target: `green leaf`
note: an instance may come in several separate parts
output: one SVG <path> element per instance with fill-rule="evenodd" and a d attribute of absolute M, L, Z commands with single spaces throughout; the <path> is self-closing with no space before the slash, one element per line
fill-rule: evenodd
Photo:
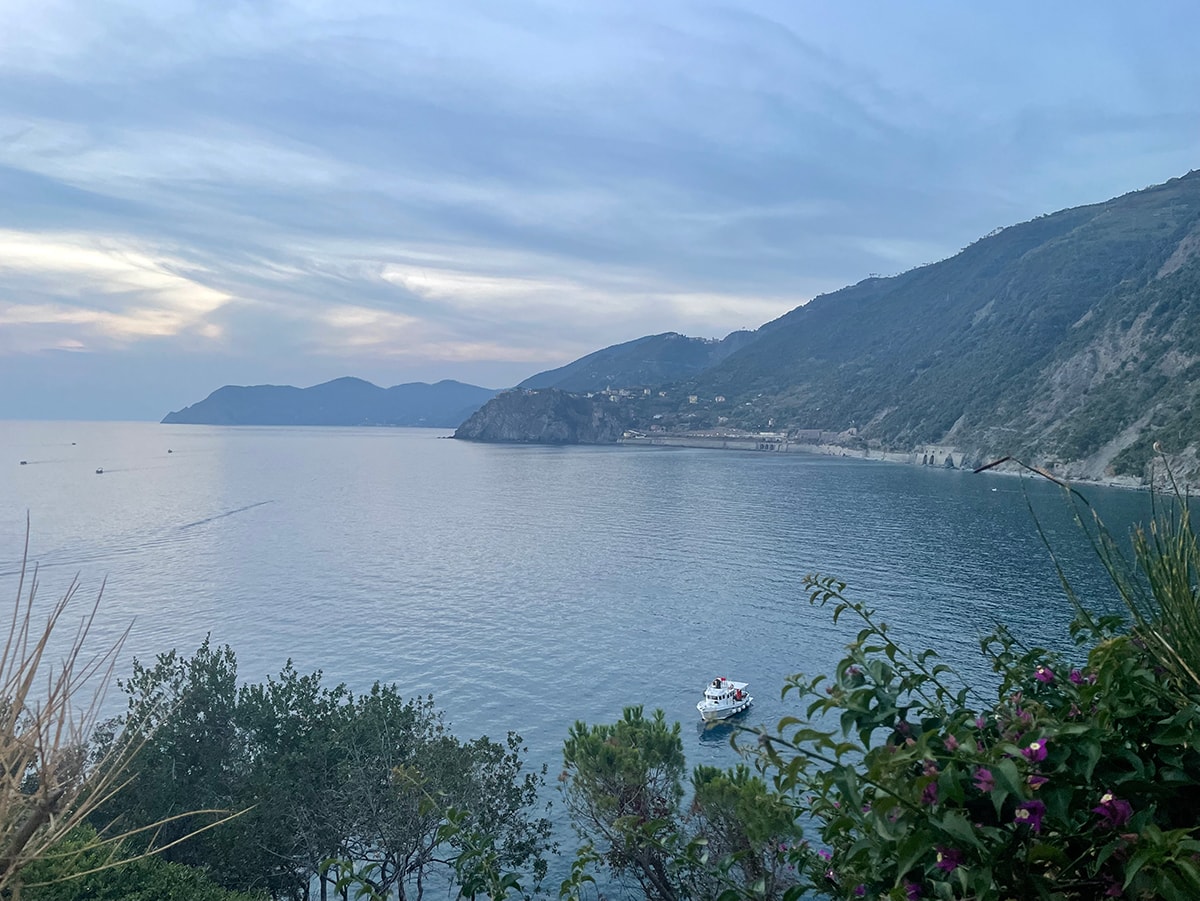
<path fill-rule="evenodd" d="M 982 847 L 974 828 L 964 815 L 953 810 L 945 815 L 935 824 L 949 835 L 960 842 L 968 844 L 973 847 L 978 848 Z"/>

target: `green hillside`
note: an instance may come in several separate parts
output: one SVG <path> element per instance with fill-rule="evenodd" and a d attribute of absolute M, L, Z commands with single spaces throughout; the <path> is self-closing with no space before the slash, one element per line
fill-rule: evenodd
<path fill-rule="evenodd" d="M 557 387 L 575 391 L 640 386 L 662 389 L 621 401 L 629 427 L 647 431 L 726 430 L 822 431 L 823 439 L 852 448 L 910 452 L 935 443 L 976 461 L 1011 454 L 1076 478 L 1142 477 L 1157 440 L 1189 479 L 1200 479 L 1200 420 L 1195 412 L 1200 369 L 1200 171 L 1108 201 L 1049 214 L 984 237 L 948 259 L 889 278 L 872 278 L 816 299 L 751 333 L 737 333 L 737 346 L 722 345 L 706 365 L 682 336 L 654 336 L 600 351 L 558 371 Z M 679 373 L 680 349 L 686 350 L 693 373 Z"/>

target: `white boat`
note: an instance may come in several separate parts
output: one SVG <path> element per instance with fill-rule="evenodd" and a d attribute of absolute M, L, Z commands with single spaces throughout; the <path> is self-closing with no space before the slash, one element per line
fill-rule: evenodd
<path fill-rule="evenodd" d="M 747 691 L 748 683 L 732 681 L 722 675 L 714 679 L 706 686 L 703 699 L 696 704 L 697 708 L 703 720 L 707 722 L 727 718 L 742 712 L 751 706 L 753 699 Z"/>

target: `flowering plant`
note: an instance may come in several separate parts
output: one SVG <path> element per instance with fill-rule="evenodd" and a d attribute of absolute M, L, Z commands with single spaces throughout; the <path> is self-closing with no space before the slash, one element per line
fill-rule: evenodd
<path fill-rule="evenodd" d="M 1192 899 L 1200 897 L 1200 684 L 1190 666 L 1200 657 L 1180 622 L 1195 611 L 1200 554 L 1183 509 L 1135 537 L 1136 558 L 1149 588 L 1130 605 L 1134 618 L 1095 617 L 1078 605 L 1072 632 L 1078 648 L 1073 656 L 1024 646 L 1002 627 L 981 641 L 981 650 L 999 677 L 999 691 L 989 698 L 967 685 L 929 649 L 915 654 L 897 644 L 872 610 L 845 597 L 845 583 L 814 575 L 804 581 L 812 605 L 833 605 L 834 619 L 853 615 L 862 625 L 831 680 L 794 676 L 782 692 L 799 698 L 805 712 L 757 734 L 759 765 L 818 832 L 820 841 L 795 850 L 809 882 L 794 892 L 846 898 L 929 899 Z M 1103 533 L 1099 545 L 1124 598 L 1136 579 L 1118 575 L 1111 540 Z"/>

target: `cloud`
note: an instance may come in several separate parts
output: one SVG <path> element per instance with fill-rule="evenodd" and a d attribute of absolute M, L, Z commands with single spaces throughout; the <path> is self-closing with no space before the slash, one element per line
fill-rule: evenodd
<path fill-rule="evenodd" d="M 106 348 L 163 367 L 212 358 L 212 380 L 323 372 L 467 372 L 499 385 L 610 344 L 669 329 L 712 337 L 760 324 L 813 297 L 876 272 L 893 273 L 949 255 L 988 231 L 1059 207 L 1098 200 L 1187 171 L 1200 154 L 1196 8 L 1177 2 L 1153 17 L 1118 8 L 936 4 L 920 12 L 887 1 L 844 7 L 763 0 L 751 2 L 478 0 L 423 4 L 330 0 L 160 0 L 9 0 L 0 34 L 0 190 L 7 201 L 0 250 L 0 355 L 62 349 L 80 366 Z"/>
<path fill-rule="evenodd" d="M 0 235 L 0 324 L 7 326 L 4 346 L 7 351 L 30 352 L 45 348 L 85 348 L 100 345 L 125 344 L 140 339 L 169 337 L 188 332 L 210 340 L 220 337 L 220 329 L 207 318 L 234 298 L 202 283 L 201 274 L 178 259 L 134 241 L 66 233 L 36 234 L 4 230 Z"/>

